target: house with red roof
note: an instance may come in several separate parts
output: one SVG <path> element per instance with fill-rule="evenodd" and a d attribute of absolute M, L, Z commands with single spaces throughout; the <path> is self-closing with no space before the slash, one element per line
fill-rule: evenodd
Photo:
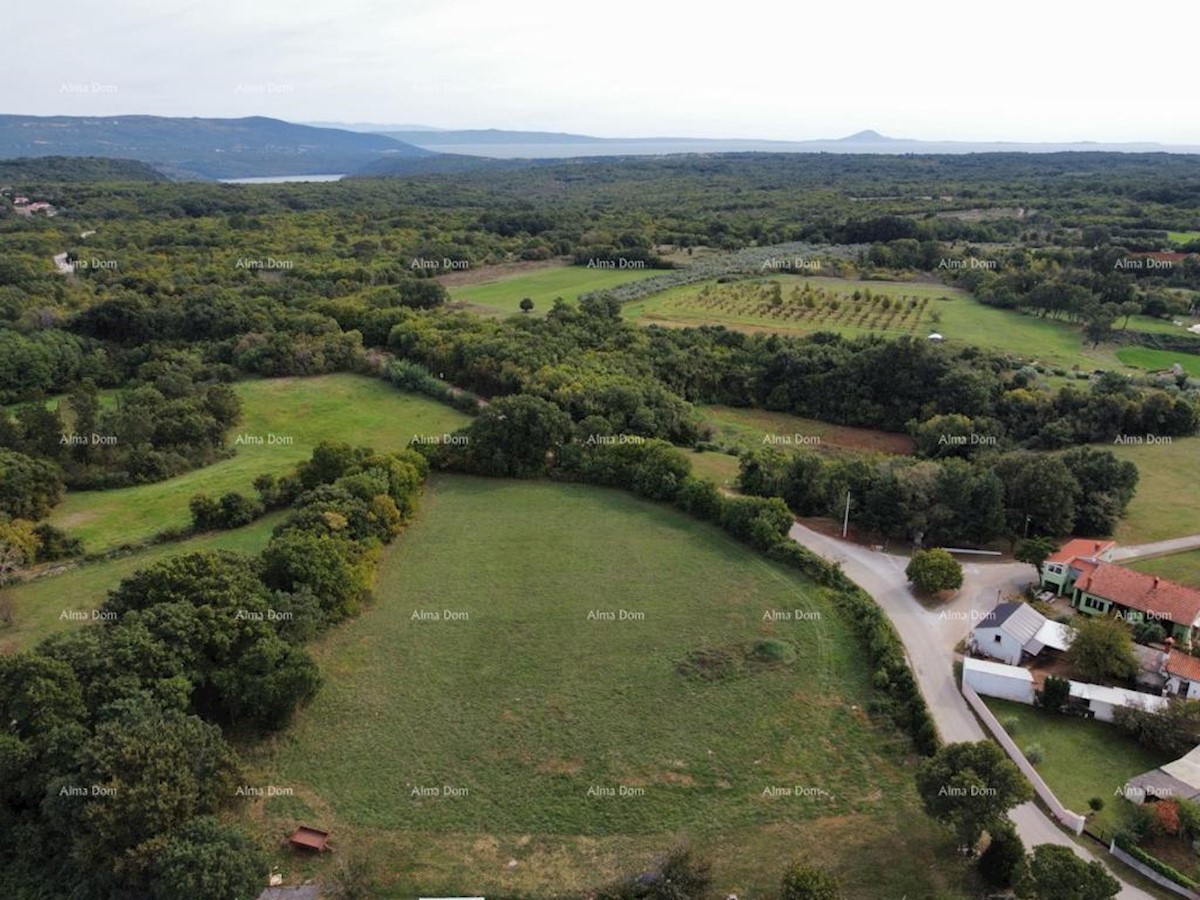
<path fill-rule="evenodd" d="M 1041 586 L 1053 589 L 1057 595 L 1071 594 L 1076 581 L 1086 573 L 1090 572 L 1098 562 L 1110 562 L 1117 546 L 1116 542 L 1090 539 L 1073 539 L 1047 558 L 1041 567 Z"/>
<path fill-rule="evenodd" d="M 1166 677 L 1166 692 L 1182 699 L 1200 699 L 1200 659 L 1189 654 L 1178 650 L 1171 650 L 1166 656 L 1163 670 Z"/>
<path fill-rule="evenodd" d="M 1082 613 L 1097 615 L 1115 614 L 1129 622 L 1153 621 L 1159 623 L 1170 637 L 1181 643 L 1190 643 L 1194 629 L 1200 624 L 1200 591 L 1151 574 L 1139 572 L 1106 562 L 1085 561 L 1080 577 L 1075 581 L 1072 591 L 1072 606 Z"/>

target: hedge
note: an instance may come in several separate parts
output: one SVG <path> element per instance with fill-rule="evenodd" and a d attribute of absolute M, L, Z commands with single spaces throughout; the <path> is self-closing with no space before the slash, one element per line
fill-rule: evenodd
<path fill-rule="evenodd" d="M 1114 839 L 1115 845 L 1159 874 L 1189 889 L 1200 887 L 1200 883 L 1170 866 L 1147 852 L 1140 847 L 1125 834 L 1117 834 Z"/>

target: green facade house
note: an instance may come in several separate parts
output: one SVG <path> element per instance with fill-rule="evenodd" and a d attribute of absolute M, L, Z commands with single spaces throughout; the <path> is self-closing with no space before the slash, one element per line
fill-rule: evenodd
<path fill-rule="evenodd" d="M 1093 615 L 1118 615 L 1130 624 L 1153 620 L 1163 627 L 1168 637 L 1183 645 L 1190 645 L 1195 630 L 1200 624 L 1200 591 L 1147 573 L 1138 572 L 1116 565 L 1102 562 L 1084 566 L 1085 571 L 1074 583 L 1071 594 L 1073 607 L 1083 613 Z"/>
<path fill-rule="evenodd" d="M 1112 541 L 1099 541 L 1088 539 L 1075 539 L 1070 541 L 1044 561 L 1041 571 L 1041 583 L 1043 587 L 1051 589 L 1059 596 L 1072 594 L 1075 582 L 1089 569 L 1089 564 L 1112 561 L 1113 552 L 1118 545 Z"/>

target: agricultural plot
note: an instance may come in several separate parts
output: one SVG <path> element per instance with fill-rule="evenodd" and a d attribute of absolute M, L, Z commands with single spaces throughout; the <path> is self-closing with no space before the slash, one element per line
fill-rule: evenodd
<path fill-rule="evenodd" d="M 852 897 L 961 896 L 954 865 L 928 866 L 928 859 L 954 857 L 946 836 L 919 813 L 907 741 L 865 715 L 872 690 L 861 652 L 823 593 L 796 573 L 767 562 L 715 528 L 625 493 L 587 486 L 440 476 L 432 481 L 417 522 L 384 554 L 373 606 L 315 647 L 327 683 L 285 736 L 250 760 L 254 780 L 290 792 L 256 802 L 249 814 L 268 847 L 301 820 L 333 832 L 343 846 L 369 847 L 386 882 L 381 897 L 481 894 L 527 898 L 575 895 L 648 862 L 683 833 L 716 857 L 720 895 L 771 896 L 783 867 L 799 851 L 838 871 Z M 290 881 L 319 874 L 326 863 L 281 857 Z M 773 611 L 788 611 L 787 620 L 765 619 Z"/>
<path fill-rule="evenodd" d="M 1151 371 L 1169 370 L 1176 364 L 1180 365 L 1186 374 L 1195 378 L 1200 378 L 1200 355 L 1196 355 L 1139 347 L 1126 347 L 1117 351 L 1117 357 L 1123 364 Z"/>
<path fill-rule="evenodd" d="M 13 622 L 10 626 L 0 625 L 0 651 L 28 649 L 50 634 L 86 623 L 111 590 L 125 577 L 167 556 L 208 550 L 225 549 L 256 555 L 266 545 L 274 528 L 283 518 L 284 513 L 274 513 L 240 529 L 204 534 L 179 542 L 152 546 L 124 556 L 70 568 L 60 574 L 47 576 L 0 590 L 0 605 L 11 603 Z"/>
<path fill-rule="evenodd" d="M 552 306 L 555 299 L 559 297 L 572 303 L 585 293 L 607 289 L 660 274 L 660 270 L 646 269 L 602 269 L 577 266 L 555 266 L 535 270 L 529 273 L 475 283 L 454 285 L 449 288 L 451 300 L 466 303 L 468 309 L 487 315 L 507 315 L 521 312 L 519 303 L 527 297 L 535 303 L 530 315 L 544 315 Z"/>
<path fill-rule="evenodd" d="M 197 492 L 218 495 L 234 490 L 253 496 L 253 480 L 262 473 L 283 474 L 311 455 L 311 449 L 323 440 L 343 441 L 385 449 L 405 446 L 415 434 L 441 434 L 459 428 L 469 417 L 451 408 L 420 395 L 405 393 L 381 381 L 357 375 L 341 374 L 307 378 L 286 378 L 241 382 L 235 387 L 243 403 L 242 421 L 227 435 L 227 444 L 237 452 L 230 458 L 162 482 L 115 490 L 70 492 L 51 514 L 49 522 L 83 539 L 89 553 L 145 539 L 166 528 L 187 526 L 189 519 L 188 502 Z"/>
<path fill-rule="evenodd" d="M 703 423 L 712 430 L 715 443 L 742 449 L 751 449 L 766 445 L 780 449 L 801 448 L 829 455 L 853 453 L 911 454 L 914 448 L 912 438 L 904 435 L 870 429 L 836 425 L 773 411 L 713 405 L 699 407 Z"/>
<path fill-rule="evenodd" d="M 935 328 L 941 316 L 934 300 L 956 293 L 940 285 L 782 276 L 770 279 L 707 284 L 668 291 L 640 303 L 631 304 L 630 313 L 652 322 L 658 315 L 672 322 L 678 316 L 681 325 L 688 320 L 757 325 L 783 331 L 807 331 L 882 332 L 925 335 Z"/>
<path fill-rule="evenodd" d="M 623 314 L 644 323 L 679 327 L 721 325 L 739 330 L 802 334 L 828 330 L 850 336 L 874 333 L 892 337 L 907 336 L 924 338 L 936 331 L 951 345 L 971 345 L 1004 352 L 1067 374 L 1069 369 L 1144 369 L 1138 362 L 1125 367 L 1111 345 L 1088 346 L 1078 328 L 1067 323 L 985 306 L 962 291 L 941 284 L 922 282 L 895 282 L 780 275 L 766 279 L 721 283 L 713 281 L 670 289 L 626 304 Z M 1129 329 L 1181 333 L 1178 325 L 1136 316 L 1129 321 Z"/>

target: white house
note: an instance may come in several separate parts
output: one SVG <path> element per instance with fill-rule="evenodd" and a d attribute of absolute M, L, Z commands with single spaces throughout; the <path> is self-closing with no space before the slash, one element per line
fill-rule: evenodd
<path fill-rule="evenodd" d="M 974 628 L 973 647 L 978 653 L 1011 665 L 1019 665 L 1025 653 L 1036 657 L 1046 646 L 1060 651 L 1068 648 L 1074 632 L 1066 626 L 1049 620 L 1026 603 L 1000 603 L 982 619 Z"/>

